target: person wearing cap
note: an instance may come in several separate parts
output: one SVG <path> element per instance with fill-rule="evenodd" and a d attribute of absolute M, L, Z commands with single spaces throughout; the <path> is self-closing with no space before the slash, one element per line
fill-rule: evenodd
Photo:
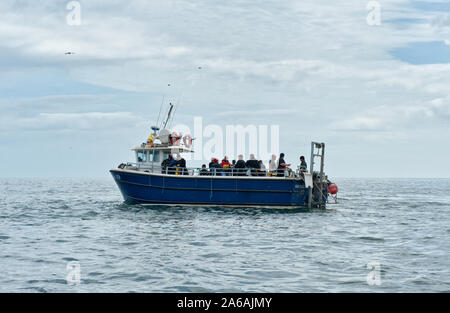
<path fill-rule="evenodd" d="M 211 162 L 209 164 L 209 168 L 212 176 L 213 175 L 217 175 L 217 173 L 220 173 L 221 166 L 220 165 L 218 162 L 218 159 L 213 157 L 212 159 L 211 157 Z"/>

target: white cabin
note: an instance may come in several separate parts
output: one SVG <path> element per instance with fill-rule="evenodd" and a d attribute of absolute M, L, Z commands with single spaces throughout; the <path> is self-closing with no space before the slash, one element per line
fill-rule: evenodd
<path fill-rule="evenodd" d="M 159 145 L 157 144 L 153 146 L 148 145 L 144 145 L 130 149 L 135 152 L 135 157 L 136 163 L 138 168 L 150 169 L 160 169 L 162 161 L 168 158 L 169 154 L 190 153 L 194 152 L 194 151 L 185 147 L 179 146 L 175 146 Z"/>

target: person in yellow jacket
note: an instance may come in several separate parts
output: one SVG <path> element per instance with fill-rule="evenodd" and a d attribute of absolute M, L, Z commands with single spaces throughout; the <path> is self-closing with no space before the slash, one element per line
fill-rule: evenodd
<path fill-rule="evenodd" d="M 147 141 L 147 144 L 153 144 L 154 141 L 153 134 L 150 134 L 150 135 Z"/>

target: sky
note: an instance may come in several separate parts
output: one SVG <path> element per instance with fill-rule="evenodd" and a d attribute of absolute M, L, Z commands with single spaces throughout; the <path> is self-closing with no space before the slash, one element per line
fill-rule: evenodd
<path fill-rule="evenodd" d="M 365 0 L 267 0 L 260 3 L 241 0 L 151 0 L 80 0 L 80 25 L 69 25 L 66 18 L 73 10 L 68 1 L 1 0 L 0 6 L 0 177 L 106 177 L 120 163 L 134 160 L 131 148 L 146 140 L 152 124 L 156 122 L 162 101 L 178 103 L 173 123 L 193 125 L 194 117 L 202 117 L 203 124 L 228 125 L 279 125 L 279 145 L 287 161 L 298 165 L 298 156 L 305 155 L 309 159 L 311 141 L 326 142 L 325 170 L 330 177 L 356 177 L 449 178 L 450 173 L 450 4 L 445 1 L 422 1 L 400 0 L 379 1 L 380 25 L 372 25 L 366 20 L 373 10 Z"/>

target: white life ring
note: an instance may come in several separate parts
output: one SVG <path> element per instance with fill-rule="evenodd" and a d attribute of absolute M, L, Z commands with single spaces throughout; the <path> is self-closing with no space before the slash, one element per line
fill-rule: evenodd
<path fill-rule="evenodd" d="M 170 136 L 170 141 L 171 145 L 178 145 L 179 143 L 180 138 L 181 138 L 178 134 L 177 132 L 173 131 Z"/>
<path fill-rule="evenodd" d="M 192 146 L 192 137 L 188 134 L 183 137 L 183 142 L 186 147 L 189 148 Z"/>

